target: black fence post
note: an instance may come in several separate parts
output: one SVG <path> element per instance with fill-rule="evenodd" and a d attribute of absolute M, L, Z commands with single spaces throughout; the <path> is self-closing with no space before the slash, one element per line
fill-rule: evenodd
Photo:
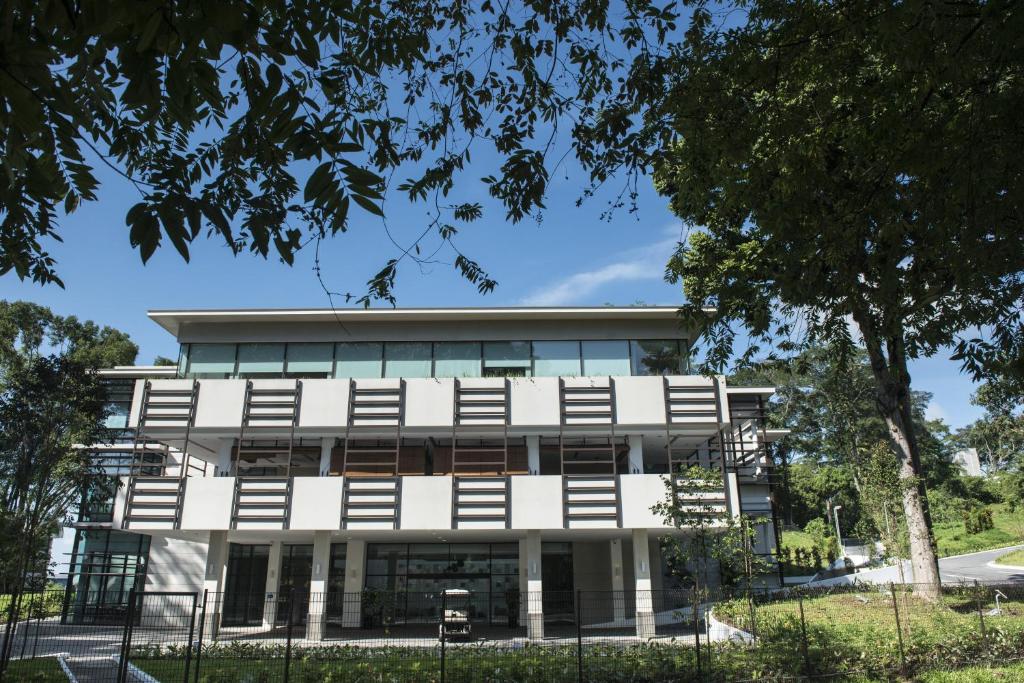
<path fill-rule="evenodd" d="M 185 657 L 183 683 L 188 683 L 189 679 L 191 661 L 192 657 L 193 639 L 195 632 L 195 622 L 197 611 L 198 593 L 192 593 L 192 605 L 187 642 L 187 647 Z"/>
<path fill-rule="evenodd" d="M 125 625 L 122 640 L 121 654 L 117 674 L 117 683 L 125 683 L 127 679 L 128 663 L 132 637 L 132 633 L 134 622 L 136 604 L 136 592 L 134 586 L 129 591 L 128 605 L 126 612 Z"/>
<path fill-rule="evenodd" d="M 756 644 L 757 636 L 757 632 L 756 613 L 753 595 L 754 588 L 748 583 L 746 589 L 747 593 L 749 617 L 750 619 L 750 632 L 753 644 Z"/>
<path fill-rule="evenodd" d="M 977 579 L 974 581 L 975 593 L 975 599 L 979 620 L 981 636 L 983 642 L 987 642 L 987 634 L 983 611 L 982 594 L 982 589 Z"/>
<path fill-rule="evenodd" d="M 199 683 L 203 637 L 207 611 L 208 593 L 208 589 L 204 589 L 203 594 L 203 602 L 201 607 L 199 624 L 198 639 L 196 644 L 195 659 L 194 682 Z"/>
<path fill-rule="evenodd" d="M 808 678 L 812 676 L 812 668 L 809 653 L 806 623 L 804 609 L 803 598 L 802 594 L 798 593 L 798 600 L 800 620 L 801 630 L 801 643 L 805 669 L 805 674 Z"/>
<path fill-rule="evenodd" d="M 695 652 L 696 662 L 697 680 L 703 680 L 700 643 L 700 613 L 699 604 L 700 604 L 697 585 L 696 584 L 691 592 L 691 601 L 693 617 L 693 624 L 695 644 Z"/>
<path fill-rule="evenodd" d="M 4 638 L 2 648 L 0 648 L 0 679 L 2 679 L 9 663 L 13 650 L 13 641 L 16 636 L 17 624 L 19 617 L 21 594 L 21 588 L 14 591 L 11 595 L 7 610 L 7 622 L 4 628 Z"/>
<path fill-rule="evenodd" d="M 901 667 L 900 672 L 901 676 L 906 676 L 907 667 L 901 623 L 895 587 L 895 583 L 890 583 L 890 589 L 897 633 L 897 639 L 901 663 Z"/>
<path fill-rule="evenodd" d="M 444 683 L 446 679 L 446 632 L 445 627 L 446 605 L 446 594 L 442 589 L 441 598 L 441 607 L 439 623 L 440 651 L 440 683 Z"/>
<path fill-rule="evenodd" d="M 576 625 L 577 647 L 577 679 L 579 683 L 582 683 L 584 679 L 583 670 L 582 635 L 582 613 L 581 590 L 577 588 L 576 595 Z"/>
<path fill-rule="evenodd" d="M 284 663 L 283 682 L 288 683 L 289 679 L 291 654 L 292 640 L 293 611 L 295 607 L 295 591 L 294 587 L 290 590 L 288 602 L 286 622 L 286 647 Z"/>
<path fill-rule="evenodd" d="M 23 632 L 22 646 L 19 657 L 24 659 L 26 653 L 30 627 L 35 605 L 36 594 L 32 593 L 29 598 L 27 615 L 25 621 Z"/>

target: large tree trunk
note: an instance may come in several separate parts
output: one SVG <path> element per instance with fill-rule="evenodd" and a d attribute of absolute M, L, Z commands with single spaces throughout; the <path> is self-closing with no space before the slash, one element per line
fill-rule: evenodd
<path fill-rule="evenodd" d="M 927 493 L 922 474 L 918 444 L 915 436 L 911 407 L 910 378 L 901 339 L 888 339 L 886 345 L 886 353 L 883 353 L 880 339 L 864 329 L 861 325 L 877 386 L 877 402 L 879 410 L 888 428 L 890 440 L 899 460 L 900 493 L 908 531 L 915 595 L 930 600 L 937 600 L 940 595 L 940 575 L 928 508 Z"/>

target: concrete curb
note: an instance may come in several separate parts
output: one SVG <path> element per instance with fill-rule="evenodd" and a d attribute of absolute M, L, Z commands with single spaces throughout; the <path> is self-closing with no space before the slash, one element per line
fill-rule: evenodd
<path fill-rule="evenodd" d="M 65 659 L 66 653 L 59 653 L 56 657 L 58 663 L 70 683 L 79 683 L 78 680 L 71 670 Z"/>
<path fill-rule="evenodd" d="M 711 642 L 718 642 L 731 641 L 740 642 L 748 644 L 753 642 L 753 636 L 749 633 L 734 627 L 718 620 L 714 615 L 713 610 L 709 610 L 708 615 L 708 636 Z"/>
<path fill-rule="evenodd" d="M 1019 571 L 1024 572 L 1024 566 L 1015 565 L 1001 564 L 994 561 L 986 563 L 986 566 L 990 568 L 997 569 L 1012 571 Z"/>

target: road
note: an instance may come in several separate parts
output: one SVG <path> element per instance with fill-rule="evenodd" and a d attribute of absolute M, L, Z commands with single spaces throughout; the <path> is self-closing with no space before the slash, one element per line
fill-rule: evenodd
<path fill-rule="evenodd" d="M 1022 548 L 1024 544 L 1015 546 L 943 558 L 939 560 L 940 573 L 943 583 L 952 584 L 977 581 L 982 582 L 1024 582 L 1024 570 L 990 565 L 997 557 Z M 905 561 L 903 578 L 896 566 L 874 569 L 840 577 L 813 582 L 814 586 L 840 585 L 853 582 L 896 583 L 912 581 L 912 573 L 909 561 Z"/>

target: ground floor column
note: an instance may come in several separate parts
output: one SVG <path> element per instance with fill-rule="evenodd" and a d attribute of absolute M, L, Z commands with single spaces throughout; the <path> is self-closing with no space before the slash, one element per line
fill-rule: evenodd
<path fill-rule="evenodd" d="M 526 544 L 527 580 L 527 635 L 532 640 L 543 639 L 544 633 L 542 566 L 542 543 L 539 531 L 533 530 L 527 532 Z"/>
<path fill-rule="evenodd" d="M 527 451 L 528 469 L 529 474 L 534 475 L 540 474 L 540 437 L 535 435 L 525 437 Z"/>
<path fill-rule="evenodd" d="M 346 547 L 345 570 L 342 624 L 344 628 L 358 628 L 362 625 L 361 602 L 361 597 L 364 586 L 364 571 L 366 552 L 366 542 L 361 540 L 349 540 Z"/>
<path fill-rule="evenodd" d="M 637 434 L 627 435 L 628 453 L 628 473 L 633 474 L 644 474 L 643 444 L 643 435 Z"/>
<path fill-rule="evenodd" d="M 726 505 L 727 511 L 733 519 L 739 518 L 742 510 L 740 495 L 741 497 L 737 473 L 728 471 L 725 473 L 724 489 L 725 487 Z"/>
<path fill-rule="evenodd" d="M 621 539 L 610 539 L 611 576 L 613 616 L 615 622 L 620 623 L 625 620 L 625 605 L 623 559 Z"/>
<path fill-rule="evenodd" d="M 280 578 L 281 557 L 282 545 L 281 541 L 272 541 L 269 548 L 267 569 L 265 585 L 263 628 L 272 628 L 276 621 L 276 614 L 278 605 Z"/>
<path fill-rule="evenodd" d="M 224 585 L 226 577 L 228 550 L 227 531 L 210 531 L 209 536 L 203 588 L 207 596 L 206 621 L 204 625 L 205 637 L 216 640 L 219 630 L 224 602 Z"/>
<path fill-rule="evenodd" d="M 306 639 L 311 640 L 323 640 L 324 634 L 328 580 L 330 560 L 331 531 L 315 531 L 314 537 L 308 613 L 307 618 Z"/>
<path fill-rule="evenodd" d="M 653 599 L 648 534 L 646 529 L 632 529 L 632 543 L 634 570 L 636 589 L 636 633 L 639 638 L 649 639 L 655 637 L 655 621 L 653 607 Z"/>
<path fill-rule="evenodd" d="M 327 476 L 330 474 L 331 464 L 331 457 L 336 438 L 332 437 L 328 437 L 324 436 L 321 441 L 320 467 L 319 468 L 320 476 Z"/>

